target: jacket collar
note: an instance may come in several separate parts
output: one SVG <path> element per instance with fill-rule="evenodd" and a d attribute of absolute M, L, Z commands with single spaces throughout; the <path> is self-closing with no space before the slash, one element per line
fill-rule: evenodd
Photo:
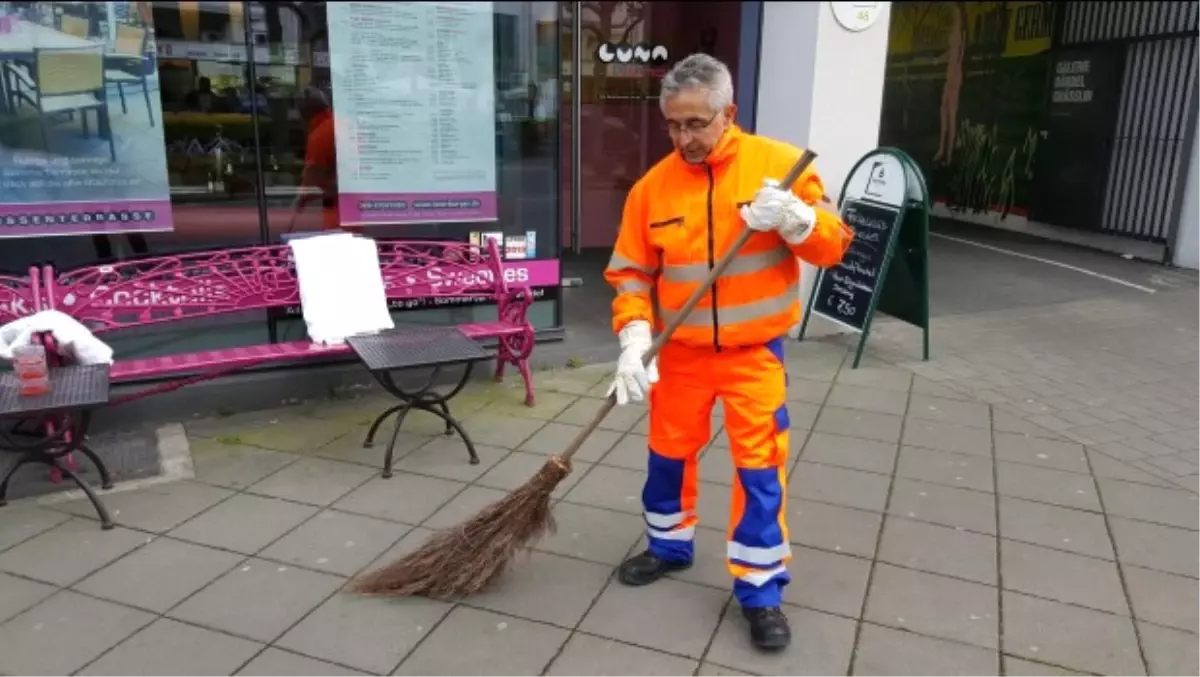
<path fill-rule="evenodd" d="M 740 140 L 746 134 L 735 124 L 731 124 L 715 145 L 702 165 L 691 165 L 684 161 L 677 151 L 675 154 L 677 161 L 695 171 L 704 171 L 703 164 L 715 169 L 727 164 L 735 158 Z"/>

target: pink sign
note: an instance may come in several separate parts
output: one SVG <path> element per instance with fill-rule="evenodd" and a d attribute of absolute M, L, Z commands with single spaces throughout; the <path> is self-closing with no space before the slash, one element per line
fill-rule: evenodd
<path fill-rule="evenodd" d="M 558 287 L 561 281 L 560 274 L 560 260 L 555 259 L 551 260 L 530 260 L 504 261 L 503 266 L 507 284 L 526 285 L 532 287 Z"/>

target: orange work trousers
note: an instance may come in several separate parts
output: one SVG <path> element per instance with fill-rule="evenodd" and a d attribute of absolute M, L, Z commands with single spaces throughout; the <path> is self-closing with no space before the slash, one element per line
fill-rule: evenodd
<path fill-rule="evenodd" d="M 718 396 L 724 404 L 726 430 L 735 469 L 730 517 L 727 529 L 727 562 L 736 598 L 744 608 L 779 606 L 783 588 L 790 580 L 786 565 L 791 558 L 786 519 L 786 473 L 789 440 L 783 338 L 756 347 L 697 348 L 669 342 L 658 356 L 659 381 L 651 388 L 648 474 L 642 497 L 650 552 L 669 562 L 690 562 L 694 556 L 699 452 L 712 440 L 711 411 Z"/>

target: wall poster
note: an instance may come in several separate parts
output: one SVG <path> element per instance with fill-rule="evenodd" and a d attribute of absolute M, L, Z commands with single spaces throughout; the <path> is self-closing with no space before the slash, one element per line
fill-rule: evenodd
<path fill-rule="evenodd" d="M 379 223 L 480 221 L 497 220 L 495 128 L 495 76 L 493 68 L 493 2 L 356 2 L 327 3 L 341 224 L 366 225 Z"/>
<path fill-rule="evenodd" d="M 0 238 L 14 238 L 172 230 L 172 218 L 152 20 L 144 2 L 81 2 L 77 3 L 3 3 L 0 20 Z"/>

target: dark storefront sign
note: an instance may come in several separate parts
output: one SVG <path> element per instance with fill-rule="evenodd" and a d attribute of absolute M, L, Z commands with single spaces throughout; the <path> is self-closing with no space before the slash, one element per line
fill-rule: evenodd
<path fill-rule="evenodd" d="M 1104 192 L 1119 102 L 1124 52 L 1107 46 L 1069 48 L 1054 55 L 1052 72 L 1037 168 L 1031 216 L 1032 220 L 1083 229 L 1098 229 L 1101 222 Z"/>

